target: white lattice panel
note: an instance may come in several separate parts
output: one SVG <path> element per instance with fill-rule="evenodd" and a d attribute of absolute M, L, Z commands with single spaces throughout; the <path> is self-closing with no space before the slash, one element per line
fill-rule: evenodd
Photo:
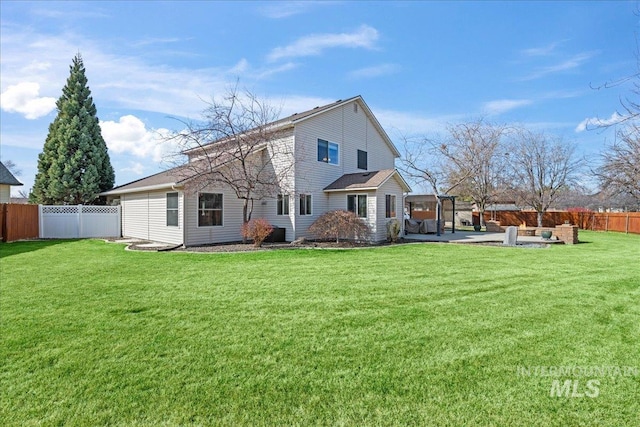
<path fill-rule="evenodd" d="M 42 206 L 42 214 L 78 214 L 80 208 L 76 205 L 65 205 L 63 206 Z"/>
<path fill-rule="evenodd" d="M 82 214 L 114 214 L 118 212 L 118 206 L 82 206 Z"/>

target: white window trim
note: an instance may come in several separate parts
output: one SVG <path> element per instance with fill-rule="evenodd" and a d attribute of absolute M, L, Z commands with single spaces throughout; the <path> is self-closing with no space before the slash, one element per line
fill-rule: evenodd
<path fill-rule="evenodd" d="M 368 219 L 369 215 L 368 208 L 368 204 L 369 202 L 368 197 L 369 195 L 365 193 L 354 193 L 350 194 L 347 194 L 346 205 L 347 211 L 348 209 L 348 199 L 351 195 L 356 197 L 355 202 L 356 212 L 354 212 L 358 217 L 359 218 L 364 219 Z M 358 209 L 358 198 L 360 197 L 363 196 L 366 198 L 365 211 L 365 216 L 360 216 L 357 211 Z"/>
<path fill-rule="evenodd" d="M 291 198 L 289 194 L 279 194 L 276 198 L 276 216 L 289 216 L 291 211 Z M 280 214 L 278 213 L 279 205 L 281 202 L 281 200 L 279 199 L 280 195 L 282 197 L 282 213 Z M 287 206 L 287 212 L 285 212 L 285 206 L 284 201 L 286 197 L 287 201 L 286 208 Z"/>
<path fill-rule="evenodd" d="M 179 228 L 180 226 L 180 217 L 179 213 L 180 207 L 180 196 L 179 192 L 173 191 L 169 192 L 165 192 L 165 226 L 168 227 L 174 227 Z M 175 210 L 177 214 L 177 224 L 175 225 L 171 225 L 167 224 L 168 220 L 168 211 L 171 210 Z M 169 208 L 167 203 L 169 194 L 176 194 L 177 196 L 178 206 L 175 208 Z"/>
<path fill-rule="evenodd" d="M 299 216 L 309 216 L 313 215 L 313 195 L 308 193 L 303 193 L 299 195 L 298 200 L 298 211 Z M 302 213 L 302 211 L 300 208 L 300 201 L 302 196 L 305 196 L 305 203 L 307 206 L 309 213 Z M 307 204 L 306 198 L 308 195 L 308 202 Z"/>
<path fill-rule="evenodd" d="M 397 218 L 397 195 L 393 194 L 385 194 L 385 218 L 388 219 Z M 391 197 L 395 198 L 393 205 L 393 209 L 395 212 L 395 216 L 386 216 L 387 214 L 387 208 L 386 204 L 387 196 L 391 196 Z"/>
<path fill-rule="evenodd" d="M 197 192 L 198 196 L 195 201 L 196 205 L 196 228 L 202 228 L 223 227 L 224 225 L 224 212 L 225 208 L 224 195 L 223 193 L 209 192 L 204 191 L 202 192 Z M 219 225 L 210 225 L 200 226 L 198 218 L 200 214 L 199 199 L 201 194 L 220 194 L 222 197 L 222 223 Z"/>
<path fill-rule="evenodd" d="M 316 138 L 316 159 L 318 163 L 322 163 L 336 167 L 341 165 L 341 147 L 340 143 L 334 142 L 327 139 L 320 138 Z M 318 145 L 319 141 L 324 141 L 328 143 L 329 144 L 335 144 L 337 147 L 338 157 L 338 161 L 337 163 L 333 163 L 317 160 L 318 154 Z M 329 150 L 327 146 L 327 148 L 327 153 Z"/>

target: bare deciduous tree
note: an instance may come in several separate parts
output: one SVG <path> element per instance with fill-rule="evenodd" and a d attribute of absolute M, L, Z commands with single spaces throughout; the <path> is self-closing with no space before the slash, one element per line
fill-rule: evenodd
<path fill-rule="evenodd" d="M 506 127 L 491 124 L 481 120 L 449 126 L 447 137 L 437 140 L 424 139 L 420 141 L 412 141 L 404 138 L 404 146 L 403 171 L 412 179 L 427 183 L 436 196 L 456 191 L 461 196 L 472 200 L 480 212 L 481 226 L 484 221 L 483 215 L 488 204 L 497 198 L 504 187 L 501 183 L 506 167 L 506 160 L 501 140 Z"/>
<path fill-rule="evenodd" d="M 487 123 L 483 119 L 471 122 L 459 124 L 449 128 L 450 138 L 438 148 L 445 161 L 445 172 L 450 188 L 455 189 L 459 195 L 470 199 L 475 203 L 480 215 L 480 226 L 484 221 L 484 213 L 489 203 L 496 200 L 504 188 L 502 183 L 506 166 L 506 159 L 502 144 L 502 137 L 505 132 L 505 126 Z"/>
<path fill-rule="evenodd" d="M 5 160 L 7 161 L 3 161 L 3 165 L 15 176 L 20 176 L 22 172 L 12 160 Z"/>
<path fill-rule="evenodd" d="M 525 129 L 519 129 L 516 134 L 511 147 L 510 163 L 512 180 L 512 190 L 519 203 L 532 208 L 537 211 L 537 225 L 541 228 L 543 215 L 558 199 L 566 188 L 577 184 L 578 174 L 583 164 L 582 159 L 576 159 L 574 145 L 563 142 L 561 138 L 554 138 L 541 133 L 535 133 Z"/>
<path fill-rule="evenodd" d="M 447 194 L 453 189 L 447 185 L 443 159 L 438 149 L 439 145 L 436 141 L 426 138 L 413 138 L 402 136 L 404 154 L 401 159 L 402 164 L 401 169 L 408 178 L 420 185 L 425 186 L 436 196 L 436 201 L 438 209 L 442 209 L 440 195 Z"/>
<path fill-rule="evenodd" d="M 600 186 L 607 195 L 611 197 L 625 199 L 635 206 L 629 206 L 633 209 L 640 209 L 640 123 L 629 123 L 623 130 L 619 131 L 617 135 L 619 139 L 612 145 L 606 148 L 604 152 L 601 154 L 602 160 L 601 166 L 595 170 L 596 174 L 600 182 Z"/>
<path fill-rule="evenodd" d="M 211 185 L 230 189 L 243 203 L 243 224 L 248 223 L 251 219 L 255 201 L 275 197 L 278 193 L 287 192 L 295 161 L 292 143 L 284 140 L 291 135 L 291 131 L 277 122 L 279 111 L 250 92 L 239 93 L 236 87 L 228 91 L 222 101 L 212 100 L 203 113 L 203 121 L 198 123 L 185 123 L 186 129 L 169 137 L 173 142 L 177 142 L 181 154 L 189 157 L 187 163 L 181 164 L 178 170 L 183 179 L 188 181 L 189 191 L 196 192 Z"/>

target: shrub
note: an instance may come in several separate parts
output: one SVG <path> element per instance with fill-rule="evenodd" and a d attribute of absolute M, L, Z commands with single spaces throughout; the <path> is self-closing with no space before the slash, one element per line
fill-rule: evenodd
<path fill-rule="evenodd" d="M 309 228 L 309 232 L 319 239 L 334 239 L 337 243 L 340 239 L 363 240 L 367 240 L 371 232 L 369 225 L 360 219 L 355 213 L 343 210 L 336 210 L 327 212 L 319 217 Z"/>
<path fill-rule="evenodd" d="M 242 236 L 249 239 L 252 239 L 256 247 L 261 247 L 265 239 L 270 235 L 273 230 L 272 226 L 267 220 L 262 218 L 257 218 L 259 219 L 251 220 L 247 223 L 244 223 L 242 227 Z"/>
<path fill-rule="evenodd" d="M 401 230 L 400 223 L 396 218 L 389 220 L 386 225 L 387 229 L 387 237 L 388 241 L 395 243 L 398 239 Z"/>

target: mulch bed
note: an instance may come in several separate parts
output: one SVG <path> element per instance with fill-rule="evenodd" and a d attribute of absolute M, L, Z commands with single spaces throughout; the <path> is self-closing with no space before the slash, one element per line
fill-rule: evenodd
<path fill-rule="evenodd" d="M 411 241 L 402 239 L 395 243 L 384 242 L 380 243 L 337 242 L 321 241 L 307 241 L 300 243 L 264 243 L 262 247 L 258 248 L 251 243 L 244 244 L 239 242 L 231 243 L 184 247 L 179 247 L 175 248 L 170 245 L 161 248 L 157 247 L 145 247 L 144 245 L 151 242 L 141 241 L 129 244 L 128 249 L 139 251 L 161 251 L 184 252 L 223 253 L 264 251 L 294 249 L 350 249 L 380 247 L 408 243 Z"/>

